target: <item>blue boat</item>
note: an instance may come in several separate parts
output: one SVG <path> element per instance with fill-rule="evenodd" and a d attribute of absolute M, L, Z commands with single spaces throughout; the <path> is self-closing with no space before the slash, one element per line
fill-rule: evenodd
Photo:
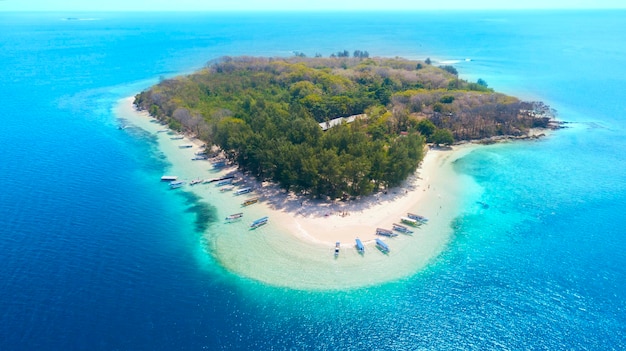
<path fill-rule="evenodd" d="M 269 218 L 267 216 L 258 219 L 252 222 L 250 226 L 253 229 L 255 229 L 263 225 L 267 224 Z"/>
<path fill-rule="evenodd" d="M 405 226 L 400 224 L 394 223 L 393 226 L 393 230 L 406 234 L 411 234 L 414 232 Z"/>
<path fill-rule="evenodd" d="M 184 181 L 172 181 L 174 182 L 170 182 L 170 188 L 173 189 L 179 188 L 186 184 L 186 182 Z"/>
<path fill-rule="evenodd" d="M 428 220 L 426 217 L 419 215 L 411 213 L 407 213 L 407 217 L 409 218 L 423 223 L 428 222 Z"/>
<path fill-rule="evenodd" d="M 356 247 L 358 252 L 362 254 L 364 253 L 364 246 L 359 238 L 356 238 Z"/>
<path fill-rule="evenodd" d="M 390 237 L 394 237 L 398 235 L 398 234 L 390 230 L 381 228 L 377 228 L 376 230 L 376 234 Z"/>
<path fill-rule="evenodd" d="M 377 247 L 383 252 L 386 253 L 388 253 L 390 250 L 387 244 L 382 241 L 381 239 L 377 238 L 375 238 Z"/>

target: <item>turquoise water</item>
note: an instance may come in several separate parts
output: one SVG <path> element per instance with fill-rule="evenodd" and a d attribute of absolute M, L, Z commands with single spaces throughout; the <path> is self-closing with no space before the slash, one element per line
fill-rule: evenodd
<path fill-rule="evenodd" d="M 1 164 L 5 174 L 0 204 L 0 349 L 151 349 L 313 349 L 626 349 L 626 215 L 626 102 L 623 88 L 626 78 L 626 13 L 622 11 L 520 12 L 297 14 L 0 14 Z M 112 109 L 118 100 L 156 83 L 159 78 L 193 70 L 222 55 L 290 55 L 294 51 L 328 54 L 341 50 L 368 50 L 372 55 L 424 58 L 454 63 L 464 78 L 484 78 L 494 89 L 550 103 L 569 126 L 542 141 L 488 146 L 456 162 L 458 170 L 473 177 L 484 189 L 480 204 L 472 204 L 454 223 L 454 239 L 429 268 L 407 279 L 369 288 L 343 291 L 313 292 L 276 288 L 232 275 L 214 262 L 201 233 L 218 204 L 201 203 L 179 192 L 169 192 L 154 183 L 169 167 L 150 136 L 136 129 L 119 131 Z M 97 19 L 86 21 L 65 21 L 65 17 Z"/>

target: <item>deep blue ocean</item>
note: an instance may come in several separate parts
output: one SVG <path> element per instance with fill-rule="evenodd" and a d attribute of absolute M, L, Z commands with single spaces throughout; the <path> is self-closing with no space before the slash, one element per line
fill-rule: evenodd
<path fill-rule="evenodd" d="M 626 348 L 626 11 L 520 12 L 483 12 L 211 14 L 75 13 L 0 13 L 0 162 L 4 183 L 0 196 L 0 350 L 613 350 Z M 470 207 L 453 224 L 456 232 L 447 248 L 427 269 L 407 279 L 373 287 L 344 291 L 308 292 L 268 286 L 230 274 L 213 261 L 201 233 L 216 204 L 199 204 L 193 199 L 154 185 L 168 166 L 150 136 L 134 129 L 120 130 L 112 110 L 118 100 L 155 84 L 160 78 L 190 72 L 223 55 L 257 55 L 290 56 L 295 51 L 326 55 L 343 50 L 367 50 L 372 56 L 397 56 L 455 64 L 463 79 L 485 79 L 495 90 L 552 105 L 569 127 L 542 140 L 484 147 L 457 162 L 458 171 L 472 176 L 484 189 L 480 204 Z"/>

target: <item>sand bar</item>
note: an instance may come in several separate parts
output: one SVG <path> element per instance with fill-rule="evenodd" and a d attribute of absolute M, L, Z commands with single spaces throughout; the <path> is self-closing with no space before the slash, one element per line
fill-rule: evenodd
<path fill-rule="evenodd" d="M 206 241 L 210 246 L 207 251 L 228 270 L 240 276 L 254 279 L 268 284 L 299 289 L 342 289 L 366 286 L 395 280 L 415 274 L 440 253 L 448 242 L 452 233 L 451 223 L 464 209 L 466 204 L 474 202 L 482 190 L 470 177 L 454 172 L 453 163 L 479 146 L 469 144 L 448 150 L 430 150 L 415 174 L 405 181 L 402 186 L 358 200 L 327 202 L 294 196 L 286 193 L 273 184 L 261 184 L 248 177 L 238 174 L 245 182 L 238 187 L 249 186 L 255 190 L 251 194 L 236 196 L 231 192 L 222 192 L 213 184 L 186 185 L 181 191 L 190 191 L 217 208 L 220 219 L 234 213 L 244 212 L 243 220 L 231 223 L 226 221 L 212 224 L 205 234 Z M 165 173 L 178 175 L 180 179 L 208 179 L 238 172 L 235 167 L 228 167 L 219 171 L 214 170 L 207 161 L 192 161 L 194 153 L 201 150 L 202 141 L 186 138 L 176 139 L 164 132 L 164 128 L 144 112 L 137 112 L 132 104 L 133 98 L 122 99 L 114 111 L 127 124 L 131 124 L 156 136 L 161 150 L 172 166 Z M 429 218 L 428 223 L 415 228 L 412 235 L 401 234 L 392 238 L 382 238 L 392 250 L 386 255 L 375 248 L 376 228 L 391 229 L 408 211 Z M 265 216 L 269 217 L 268 224 L 253 230 L 248 226 L 252 220 Z M 366 254 L 359 254 L 354 247 L 357 236 L 366 245 Z M 246 207 L 240 204 L 249 197 L 260 197 L 259 203 Z M 342 242 L 340 253 L 336 258 L 333 253 L 336 241 Z M 189 148 L 180 148 L 181 145 L 194 145 Z M 162 186 L 156 178 L 154 186 Z"/>

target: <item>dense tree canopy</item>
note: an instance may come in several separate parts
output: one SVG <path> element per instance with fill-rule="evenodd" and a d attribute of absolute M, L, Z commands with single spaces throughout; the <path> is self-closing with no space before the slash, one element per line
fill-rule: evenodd
<path fill-rule="evenodd" d="M 530 112 L 535 104 L 523 103 L 514 98 L 495 93 L 484 84 L 467 82 L 458 78 L 450 67 L 438 68 L 423 62 L 398 59 L 370 58 L 366 51 L 356 50 L 352 59 L 346 49 L 330 58 L 297 56 L 290 58 L 224 57 L 192 75 L 165 80 L 136 96 L 135 105 L 176 129 L 193 133 L 205 141 L 219 146 L 232 161 L 260 179 L 278 182 L 285 189 L 317 196 L 336 198 L 347 195 L 366 195 L 385 187 L 397 185 L 416 169 L 423 157 L 425 141 L 450 145 L 455 139 L 469 139 L 501 134 L 515 134 L 548 121 Z M 341 123 L 325 131 L 319 125 L 336 118 L 360 115 L 351 123 Z"/>

